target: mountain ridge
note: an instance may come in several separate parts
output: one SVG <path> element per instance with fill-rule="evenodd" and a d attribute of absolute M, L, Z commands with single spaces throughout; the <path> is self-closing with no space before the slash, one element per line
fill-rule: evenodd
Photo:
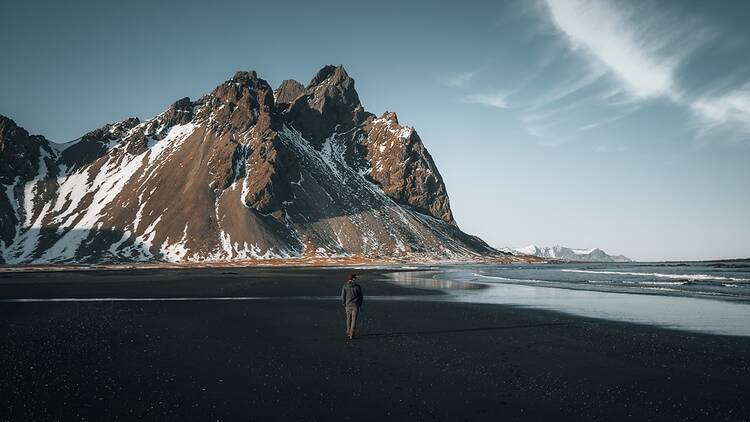
<path fill-rule="evenodd" d="M 422 259 L 471 259 L 506 256 L 476 237 L 463 233 L 456 224 L 442 177 L 415 129 L 400 125 L 394 112 L 377 116 L 364 110 L 352 80 L 341 65 L 320 68 L 307 86 L 287 79 L 275 90 L 254 71 L 241 71 L 199 99 L 181 98 L 151 120 L 131 118 L 90 131 L 74 142 L 57 145 L 38 135 L 31 135 L 8 118 L 0 116 L 0 182 L 0 217 L 0 261 L 10 264 L 85 262 L 198 261 L 287 258 L 311 256 Z"/>
<path fill-rule="evenodd" d="M 582 249 L 571 248 L 558 245 L 551 247 L 532 245 L 526 247 L 513 249 L 509 248 L 503 248 L 508 252 L 518 255 L 528 255 L 543 258 L 557 259 L 569 261 L 602 262 L 632 262 L 631 259 L 623 255 L 610 255 L 598 248 Z"/>

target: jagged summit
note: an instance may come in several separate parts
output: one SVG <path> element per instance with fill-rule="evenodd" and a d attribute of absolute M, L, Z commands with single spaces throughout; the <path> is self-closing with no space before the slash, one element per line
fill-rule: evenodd
<path fill-rule="evenodd" d="M 291 103 L 295 100 L 301 96 L 305 94 L 305 87 L 299 82 L 295 80 L 291 79 L 287 79 L 282 82 L 275 92 L 276 101 L 279 106 Z"/>
<path fill-rule="evenodd" d="M 17 125 L 15 121 L 5 116 L 0 115 L 0 183 L 7 185 L 16 181 L 26 181 L 32 179 L 40 170 L 45 163 L 38 160 L 28 160 L 24 157 L 31 156 L 50 155 L 52 151 L 47 141 L 43 136 L 31 135 L 23 128 Z"/>
<path fill-rule="evenodd" d="M 400 125 L 395 113 L 387 112 L 379 118 L 363 109 L 351 78 L 340 64 L 318 70 L 308 86 L 286 79 L 275 92 L 255 71 L 241 71 L 196 101 L 184 97 L 153 118 L 143 121 L 133 118 L 94 130 L 61 149 L 40 136 L 32 136 L 7 118 L 0 118 L 0 201 L 0 263 L 61 262 L 202 261 L 333 256 L 415 259 L 469 259 L 498 253 L 479 239 L 462 233 L 456 225 L 442 178 L 415 129 Z"/>
<path fill-rule="evenodd" d="M 333 76 L 333 77 L 329 84 L 337 84 L 351 79 L 346 72 L 342 64 L 337 65 L 326 65 L 318 71 L 314 77 L 311 80 L 307 87 L 309 89 L 322 83 Z"/>
<path fill-rule="evenodd" d="M 346 72 L 342 66 L 326 65 L 311 80 L 304 93 L 291 102 L 289 106 L 282 110 L 285 120 L 306 138 L 312 140 L 316 146 L 320 146 L 324 140 L 336 133 L 343 133 L 349 131 L 362 124 L 370 114 L 365 112 L 355 89 L 355 81 Z"/>
<path fill-rule="evenodd" d="M 18 126 L 14 120 L 6 116 L 0 115 L 0 134 L 2 134 L 2 139 L 7 139 L 11 136 L 11 132 L 16 131 L 21 131 L 25 132 L 25 136 L 28 136 L 28 132 L 24 129 Z"/>
<path fill-rule="evenodd" d="M 234 75 L 232 79 L 232 81 L 238 82 L 240 83 L 258 79 L 257 72 L 253 70 L 248 70 L 250 71 L 237 71 Z"/>
<path fill-rule="evenodd" d="M 396 112 L 386 111 L 378 118 L 380 119 L 390 121 L 397 125 L 399 124 L 398 118 Z"/>

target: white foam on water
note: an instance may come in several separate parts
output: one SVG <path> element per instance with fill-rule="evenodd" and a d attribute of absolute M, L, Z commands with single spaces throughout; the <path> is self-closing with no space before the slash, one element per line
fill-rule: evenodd
<path fill-rule="evenodd" d="M 549 282 L 549 281 L 533 279 L 519 279 L 509 278 L 498 276 L 493 276 L 476 273 L 472 273 L 474 276 L 479 277 L 490 279 L 494 279 L 503 281 L 516 282 L 523 282 L 534 283 Z"/>
<path fill-rule="evenodd" d="M 675 279 L 694 281 L 701 280 L 718 280 L 741 281 L 750 281 L 750 279 L 741 278 L 725 277 L 713 275 L 701 274 L 687 274 L 653 273 L 632 272 L 612 271 L 581 270 L 575 269 L 562 269 L 559 271 L 566 272 L 579 273 L 596 274 L 623 275 L 653 277 Z"/>

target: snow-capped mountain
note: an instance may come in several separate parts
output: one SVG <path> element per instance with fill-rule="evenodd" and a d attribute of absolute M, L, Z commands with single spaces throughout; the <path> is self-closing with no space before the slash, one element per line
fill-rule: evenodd
<path fill-rule="evenodd" d="M 181 99 L 159 115 L 146 121 L 133 118 L 97 129 L 70 143 L 58 145 L 18 127 L 10 118 L 0 116 L 0 263 L 179 261 L 211 261 L 322 256 L 359 256 L 375 258 L 461 259 L 500 254 L 478 238 L 461 232 L 454 221 L 443 179 L 415 129 L 400 125 L 394 112 L 378 117 L 363 110 L 352 80 L 342 66 L 324 66 L 306 86 L 288 79 L 275 90 L 254 72 L 239 72 L 199 100 Z"/>
<path fill-rule="evenodd" d="M 607 262 L 632 262 L 632 260 L 622 255 L 610 255 L 598 248 L 588 249 L 577 249 L 560 246 L 548 247 L 532 245 L 522 248 L 507 250 L 518 255 L 528 255 L 540 257 L 574 261 Z"/>

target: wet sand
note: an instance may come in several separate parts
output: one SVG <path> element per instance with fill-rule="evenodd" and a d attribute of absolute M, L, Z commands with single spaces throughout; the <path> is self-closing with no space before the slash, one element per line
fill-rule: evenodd
<path fill-rule="evenodd" d="M 348 269 L 312 268 L 247 269 L 233 268 L 1 274 L 0 299 L 33 298 L 178 298 L 195 300 L 0 303 L 0 420 L 458 420 L 748 420 L 750 416 L 750 338 L 704 335 L 579 317 L 553 312 L 498 305 L 429 301 L 434 291 L 391 285 L 378 277 L 379 271 L 361 271 L 364 294 L 382 298 L 363 303 L 360 338 L 348 343 L 343 336 L 343 313 L 336 297 Z M 206 298 L 238 298 L 243 300 L 206 300 Z"/>

